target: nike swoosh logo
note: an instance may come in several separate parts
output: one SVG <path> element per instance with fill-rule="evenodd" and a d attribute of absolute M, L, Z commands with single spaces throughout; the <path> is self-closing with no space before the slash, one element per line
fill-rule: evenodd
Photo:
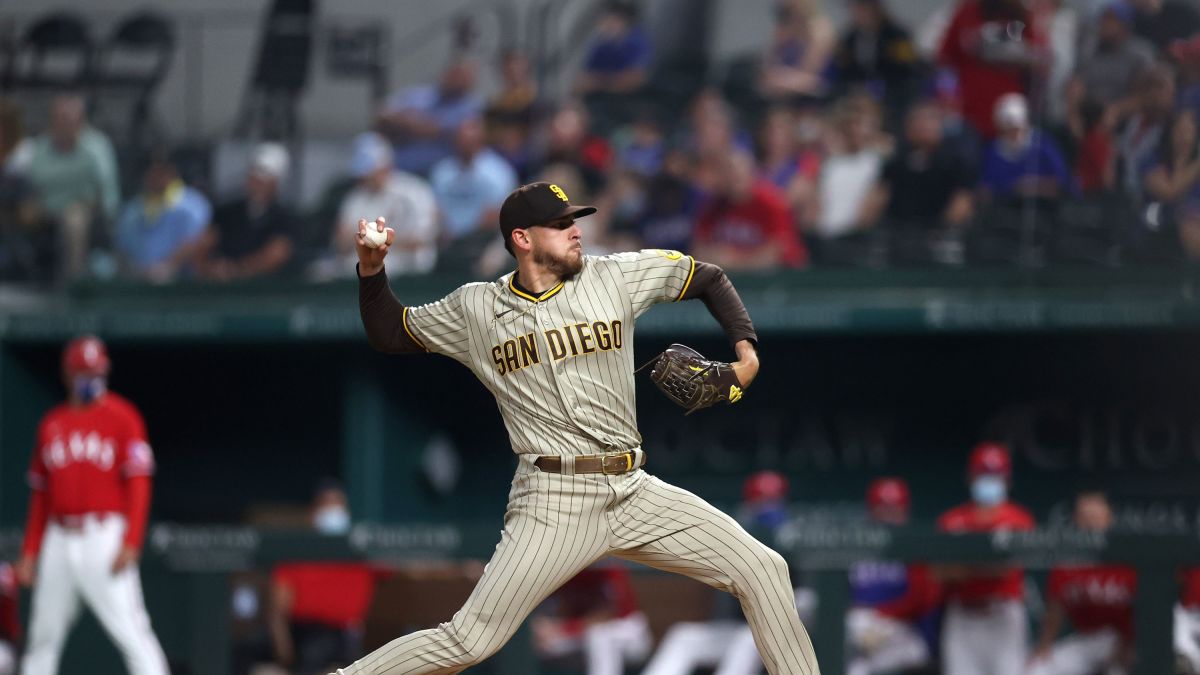
<path fill-rule="evenodd" d="M 495 318 L 498 319 L 510 312 L 512 311 L 512 309 L 509 309 L 504 311 L 495 314 Z"/>

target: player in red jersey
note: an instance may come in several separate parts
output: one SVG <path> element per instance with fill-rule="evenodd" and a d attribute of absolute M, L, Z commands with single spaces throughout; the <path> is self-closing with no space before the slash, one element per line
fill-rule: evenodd
<path fill-rule="evenodd" d="M 24 675 L 51 675 L 57 672 L 64 641 L 84 601 L 119 648 L 131 675 L 168 675 L 168 666 L 145 610 L 137 565 L 148 514 L 154 461 L 141 416 L 132 403 L 106 389 L 110 362 L 104 343 L 91 335 L 70 341 L 62 355 L 62 371 L 69 399 L 49 411 L 41 421 L 28 477 L 32 492 L 21 558 L 16 568 L 18 579 L 25 585 L 34 584 L 28 646 L 22 666 Z"/>
<path fill-rule="evenodd" d="M 954 675 L 1019 675 L 1026 665 L 1028 642 L 1025 606 L 1023 602 L 1024 580 L 1023 569 L 1009 566 L 949 566 L 941 571 L 947 604 L 943 628 L 943 672 Z M 972 500 L 945 513 L 938 520 L 939 530 L 952 533 L 975 533 L 1002 530 L 1029 530 L 1035 527 L 1034 519 L 1026 509 L 1009 501 L 1007 496 L 1012 474 L 1011 459 L 1007 448 L 1000 443 L 981 443 L 972 451 L 968 470 Z"/>
<path fill-rule="evenodd" d="M 1040 639 L 1027 675 L 1087 675 L 1098 672 L 1115 675 L 1128 672 L 1132 658 L 1133 604 L 1136 588 L 1136 572 L 1128 566 L 1110 565 L 1061 565 L 1051 570 L 1047 585 L 1047 608 Z M 1112 525 L 1112 511 L 1103 492 L 1085 492 L 1076 496 L 1075 523 L 1080 530 L 1105 531 Z M 1076 632 L 1056 642 L 1065 617 L 1069 619 Z"/>

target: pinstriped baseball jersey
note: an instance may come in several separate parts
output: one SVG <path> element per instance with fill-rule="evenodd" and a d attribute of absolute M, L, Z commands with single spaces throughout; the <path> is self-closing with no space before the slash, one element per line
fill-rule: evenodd
<path fill-rule="evenodd" d="M 468 366 L 495 396 L 516 453 L 572 455 L 628 450 L 641 446 L 636 417 L 633 341 L 635 319 L 656 303 L 675 301 L 684 296 L 695 270 L 695 259 L 673 251 L 647 250 L 599 257 L 585 256 L 580 273 L 535 297 L 520 288 L 513 272 L 493 282 L 466 284 L 439 301 L 405 310 L 404 329 L 427 351 L 444 354 Z"/>

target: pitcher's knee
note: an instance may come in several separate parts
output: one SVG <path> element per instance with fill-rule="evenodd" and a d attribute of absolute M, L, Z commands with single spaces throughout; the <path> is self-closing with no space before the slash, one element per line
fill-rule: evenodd
<path fill-rule="evenodd" d="M 456 655 L 455 665 L 468 666 L 480 663 L 498 651 L 505 641 L 498 636 L 488 640 L 478 638 L 467 640 L 459 635 L 453 624 L 444 624 L 441 629 L 445 633 L 448 640 L 453 643 L 452 653 Z"/>

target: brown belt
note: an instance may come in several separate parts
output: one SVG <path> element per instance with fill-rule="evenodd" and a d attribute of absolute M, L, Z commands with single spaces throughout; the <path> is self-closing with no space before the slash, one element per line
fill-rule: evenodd
<path fill-rule="evenodd" d="M 618 454 L 592 455 L 575 456 L 575 464 L 574 473 L 579 474 L 601 474 L 612 475 L 628 473 L 639 467 L 637 453 L 632 451 Z M 562 473 L 562 457 L 556 456 L 540 456 L 534 462 L 535 466 L 544 472 L 551 473 Z"/>

